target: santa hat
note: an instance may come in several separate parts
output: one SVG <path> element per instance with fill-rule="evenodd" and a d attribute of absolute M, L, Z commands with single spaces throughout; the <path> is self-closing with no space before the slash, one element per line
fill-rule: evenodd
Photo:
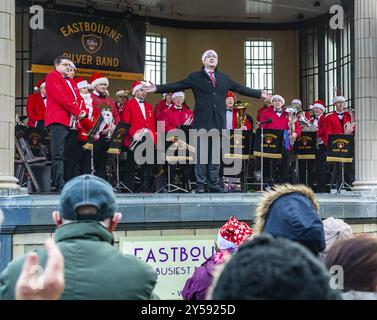
<path fill-rule="evenodd" d="M 252 234 L 252 230 L 245 222 L 241 222 L 237 220 L 234 216 L 231 216 L 229 220 L 221 227 L 218 233 L 217 242 L 217 247 L 220 249 L 238 248 L 243 242 L 250 238 Z"/>
<path fill-rule="evenodd" d="M 44 78 L 40 80 L 35 84 L 34 89 L 36 91 L 40 89 L 42 85 L 45 85 L 45 80 Z"/>
<path fill-rule="evenodd" d="M 132 88 L 132 95 L 135 95 L 135 92 L 138 90 L 142 89 L 144 86 L 144 84 L 140 81 L 135 81 L 134 83 L 133 81 Z"/>
<path fill-rule="evenodd" d="M 270 101 L 271 101 L 272 104 L 273 100 L 280 100 L 283 104 L 284 106 L 285 102 L 285 99 L 280 95 L 273 95 Z"/>
<path fill-rule="evenodd" d="M 321 100 L 316 100 L 313 105 L 310 106 L 310 109 L 318 108 L 324 111 L 325 111 L 325 106 L 323 101 Z"/>
<path fill-rule="evenodd" d="M 178 92 L 173 93 L 172 98 L 173 99 L 177 97 L 181 97 L 185 98 L 185 93 L 182 91 Z"/>
<path fill-rule="evenodd" d="M 109 82 L 107 78 L 101 73 L 93 72 L 89 80 L 90 84 L 93 90 L 96 86 L 100 84 L 105 84 L 108 86 L 109 86 Z"/>
<path fill-rule="evenodd" d="M 202 56 L 202 62 L 204 63 L 205 60 L 208 55 L 212 55 L 216 56 L 217 59 L 218 57 L 218 56 L 216 52 L 214 50 L 210 49 L 206 51 L 205 51 Z"/>
<path fill-rule="evenodd" d="M 298 105 L 302 106 L 302 104 L 301 100 L 297 99 L 293 99 L 292 101 L 292 105 L 295 104 L 300 104 Z"/>
<path fill-rule="evenodd" d="M 84 77 L 79 76 L 81 77 L 75 77 L 74 80 L 77 84 L 78 89 L 81 89 L 90 87 L 89 83 L 84 78 Z"/>
<path fill-rule="evenodd" d="M 235 94 L 229 91 L 226 96 L 226 99 L 231 97 L 231 99 L 232 97 L 235 103 L 236 101 L 236 96 L 234 95 Z"/>
<path fill-rule="evenodd" d="M 126 94 L 126 96 L 131 92 L 127 89 L 122 89 L 116 92 L 116 96 L 125 96 Z"/>
<path fill-rule="evenodd" d="M 169 93 L 163 93 L 163 99 L 165 100 L 168 94 L 172 94 L 172 92 L 167 92 Z"/>
<path fill-rule="evenodd" d="M 337 96 L 333 98 L 333 104 L 334 104 L 340 101 L 343 102 L 345 102 L 345 98 L 342 96 Z"/>

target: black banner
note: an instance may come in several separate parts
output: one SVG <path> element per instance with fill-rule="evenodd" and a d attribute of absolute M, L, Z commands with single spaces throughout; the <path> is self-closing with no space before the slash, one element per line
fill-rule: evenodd
<path fill-rule="evenodd" d="M 125 123 L 123 122 L 119 122 L 117 126 L 112 135 L 110 142 L 109 148 L 106 153 L 115 154 L 120 154 L 123 143 L 130 127 L 130 124 Z"/>
<path fill-rule="evenodd" d="M 315 159 L 316 146 L 317 136 L 317 132 L 309 132 L 303 131 L 298 139 L 295 144 L 294 147 L 295 154 L 297 154 L 297 158 L 299 159 L 303 159 L 310 160 Z"/>
<path fill-rule="evenodd" d="M 263 157 L 267 158 L 280 159 L 282 158 L 282 153 L 284 134 L 284 130 L 272 129 L 264 129 L 263 148 Z M 254 155 L 260 157 L 262 156 L 261 147 L 261 130 L 259 127 L 256 132 L 254 147 Z"/>
<path fill-rule="evenodd" d="M 354 135 L 329 135 L 328 139 L 327 154 L 327 162 L 344 162 L 349 163 L 353 161 L 354 153 Z"/>
<path fill-rule="evenodd" d="M 144 22 L 130 21 L 126 22 L 120 19 L 113 19 L 49 10 L 44 10 L 44 29 L 35 29 L 32 34 L 32 72 L 41 73 L 46 73 L 53 69 L 53 60 L 56 56 L 63 55 L 71 59 L 78 69 L 76 75 L 89 76 L 93 71 L 102 72 L 106 77 L 127 80 L 138 80 L 143 79 L 145 50 L 145 35 L 146 31 Z"/>
<path fill-rule="evenodd" d="M 222 137 L 226 139 L 230 140 L 223 144 L 227 146 L 229 142 L 229 153 L 224 153 L 224 158 L 230 159 L 231 158 L 244 159 L 248 159 L 254 155 L 252 155 L 253 147 L 253 132 L 249 130 L 235 130 L 231 129 L 233 130 L 228 130 L 228 135 Z"/>

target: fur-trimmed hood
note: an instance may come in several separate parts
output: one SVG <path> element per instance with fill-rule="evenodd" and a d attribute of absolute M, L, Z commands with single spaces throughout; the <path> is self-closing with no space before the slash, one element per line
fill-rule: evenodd
<path fill-rule="evenodd" d="M 324 250 L 325 245 L 323 225 L 319 215 L 319 204 L 312 189 L 303 185 L 295 185 L 285 184 L 275 186 L 271 191 L 265 192 L 257 207 L 255 221 L 253 228 L 255 235 L 266 232 L 276 236 L 287 238 L 302 243 L 317 254 L 320 251 Z"/>

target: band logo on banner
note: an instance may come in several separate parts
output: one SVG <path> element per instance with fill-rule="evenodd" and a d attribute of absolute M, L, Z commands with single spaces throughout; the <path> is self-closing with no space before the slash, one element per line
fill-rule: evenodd
<path fill-rule="evenodd" d="M 282 153 L 284 134 L 284 130 L 272 129 L 264 129 L 263 146 L 263 157 L 267 158 L 278 159 L 282 159 Z M 261 149 L 261 130 L 259 127 L 256 132 L 254 147 L 254 155 L 260 157 L 262 156 Z"/>
<path fill-rule="evenodd" d="M 73 62 L 77 68 L 76 75 L 88 77 L 95 71 L 103 73 L 108 78 L 124 80 L 142 80 L 144 72 L 145 40 L 145 22 L 129 21 L 125 22 L 121 19 L 107 18 L 102 18 L 95 16 L 49 10 L 44 10 L 44 28 L 32 30 L 32 46 L 31 69 L 33 73 L 47 73 L 53 70 L 52 59 L 57 56 L 65 56 Z"/>
<path fill-rule="evenodd" d="M 350 163 L 353 161 L 354 153 L 354 135 L 329 135 L 328 141 L 327 152 L 327 162 L 341 162 Z"/>
<path fill-rule="evenodd" d="M 227 135 L 223 136 L 223 140 L 224 139 L 230 140 L 225 143 L 229 150 L 229 153 L 224 153 L 224 158 L 232 159 L 236 158 L 237 159 L 249 159 L 252 155 L 253 133 L 249 130 L 232 129 L 227 131 Z M 229 142 L 229 147 L 228 145 Z"/>
<path fill-rule="evenodd" d="M 130 124 L 125 123 L 123 122 L 119 122 L 117 126 L 112 135 L 110 142 L 109 148 L 106 153 L 115 154 L 120 154 L 123 143 L 130 127 Z"/>
<path fill-rule="evenodd" d="M 193 127 L 186 125 L 182 125 L 177 129 L 180 129 L 184 134 L 184 136 L 176 135 L 173 133 L 177 132 L 173 130 L 169 132 L 166 138 L 166 161 L 173 163 L 178 162 L 183 163 L 189 163 L 189 161 L 193 161 L 195 153 L 195 147 L 185 141 L 189 141 L 189 130 Z"/>
<path fill-rule="evenodd" d="M 296 142 L 294 148 L 295 154 L 297 154 L 297 159 L 311 160 L 315 159 L 316 145 L 317 139 L 316 135 L 318 134 L 315 132 L 304 132 L 306 131 L 302 132 L 300 137 Z"/>

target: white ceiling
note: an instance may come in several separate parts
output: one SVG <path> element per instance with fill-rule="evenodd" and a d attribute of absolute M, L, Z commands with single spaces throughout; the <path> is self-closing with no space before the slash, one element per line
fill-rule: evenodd
<path fill-rule="evenodd" d="M 341 0 L 319 0 L 320 6 L 314 7 L 315 0 L 126 0 L 91 0 L 97 4 L 99 10 L 120 11 L 129 5 L 134 9 L 134 13 L 138 15 L 177 20 L 211 22 L 252 22 L 273 23 L 296 22 L 299 14 L 303 15 L 305 20 L 321 14 L 328 13 L 331 6 L 335 4 L 341 4 Z M 76 6 L 85 7 L 88 0 L 57 0 L 58 4 L 72 5 Z"/>

